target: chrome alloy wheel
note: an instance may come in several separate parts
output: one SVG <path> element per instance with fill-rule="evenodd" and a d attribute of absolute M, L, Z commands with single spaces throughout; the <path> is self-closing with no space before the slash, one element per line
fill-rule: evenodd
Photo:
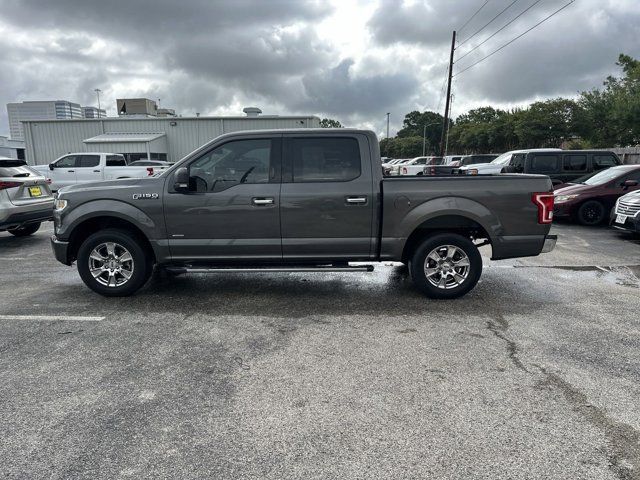
<path fill-rule="evenodd" d="M 134 268 L 134 264 L 133 257 L 127 249 L 118 243 L 112 242 L 106 242 L 100 244 L 93 249 L 89 257 L 89 271 L 97 282 L 108 287 L 118 287 L 127 283 L 133 274 Z"/>
<path fill-rule="evenodd" d="M 424 270 L 427 280 L 433 285 L 441 289 L 450 289 L 458 287 L 466 280 L 469 275 L 470 269 L 470 261 L 466 253 L 459 247 L 452 245 L 443 245 L 433 249 L 426 257 L 424 265 Z"/>

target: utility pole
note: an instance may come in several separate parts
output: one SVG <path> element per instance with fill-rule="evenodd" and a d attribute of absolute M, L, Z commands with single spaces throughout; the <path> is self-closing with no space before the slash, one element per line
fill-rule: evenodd
<path fill-rule="evenodd" d="M 389 136 L 389 126 L 390 112 L 388 112 L 386 113 L 387 119 L 387 126 L 386 137 L 388 140 Z"/>
<path fill-rule="evenodd" d="M 101 110 L 100 101 L 100 94 L 102 91 L 98 88 L 97 88 L 93 90 L 96 92 L 97 96 L 98 110 Z M 99 113 L 98 114 L 99 116 Z"/>
<path fill-rule="evenodd" d="M 422 154 L 423 158 L 425 156 L 426 140 L 426 129 L 427 125 L 425 124 L 423 128 L 423 145 Z"/>
<path fill-rule="evenodd" d="M 456 31 L 453 31 L 448 74 L 448 81 L 446 101 L 445 111 L 444 118 L 444 123 L 442 133 L 440 151 L 441 156 L 446 155 L 446 139 L 448 131 L 449 123 L 449 114 L 451 95 L 451 88 L 453 68 L 453 63 L 455 47 L 456 35 Z"/>

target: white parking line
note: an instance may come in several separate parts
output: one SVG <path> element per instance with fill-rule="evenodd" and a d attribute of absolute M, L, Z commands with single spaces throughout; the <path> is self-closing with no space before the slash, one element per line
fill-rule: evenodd
<path fill-rule="evenodd" d="M 56 315 L 0 315 L 0 320 L 16 320 L 39 321 L 86 321 L 90 322 L 93 321 L 95 322 L 104 320 L 105 317 L 89 316 L 78 316 Z"/>

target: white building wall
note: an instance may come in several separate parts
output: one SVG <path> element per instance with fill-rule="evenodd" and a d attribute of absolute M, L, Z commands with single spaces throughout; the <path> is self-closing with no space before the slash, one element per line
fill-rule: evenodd
<path fill-rule="evenodd" d="M 105 133 L 147 133 L 166 132 L 167 160 L 177 161 L 203 144 L 224 133 L 236 131 L 261 129 L 298 128 L 319 128 L 319 118 L 311 116 L 303 117 L 271 117 L 265 116 L 256 118 L 244 117 L 215 117 L 141 118 L 129 119 L 120 117 L 116 118 L 50 121 L 24 121 L 26 148 L 26 159 L 29 164 L 47 164 L 64 154 L 85 151 L 84 139 Z"/>

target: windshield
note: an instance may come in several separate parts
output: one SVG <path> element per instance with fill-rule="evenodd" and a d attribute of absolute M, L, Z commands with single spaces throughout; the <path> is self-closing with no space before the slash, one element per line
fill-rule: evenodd
<path fill-rule="evenodd" d="M 494 164 L 496 164 L 503 165 L 508 163 L 511 158 L 513 154 L 513 152 L 508 152 L 499 156 L 489 163 Z"/>
<path fill-rule="evenodd" d="M 600 172 L 583 181 L 577 183 L 588 185 L 601 185 L 606 183 L 618 177 L 627 172 L 627 169 L 623 167 L 614 167 L 607 169 Z"/>

